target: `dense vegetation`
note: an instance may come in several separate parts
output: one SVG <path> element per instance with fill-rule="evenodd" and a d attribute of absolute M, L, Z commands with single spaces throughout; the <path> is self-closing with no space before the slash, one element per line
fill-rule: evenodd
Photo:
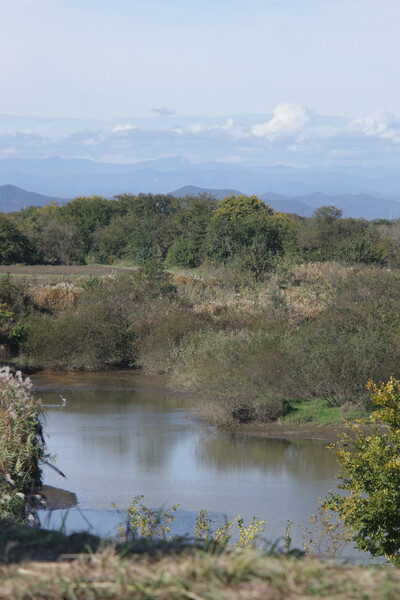
<path fill-rule="evenodd" d="M 197 391 L 202 399 L 203 413 L 217 423 L 272 420 L 284 415 L 292 401 L 318 397 L 334 406 L 361 405 L 367 401 L 365 385 L 370 376 L 378 382 L 400 374 L 400 280 L 397 268 L 400 260 L 399 223 L 343 219 L 336 207 L 321 207 L 310 220 L 278 213 L 255 197 L 233 196 L 218 202 L 207 196 L 179 198 L 141 194 L 120 196 L 111 201 L 100 197 L 78 198 L 62 206 L 31 207 L 13 215 L 0 215 L 0 262 L 68 263 L 131 261 L 137 268 L 124 275 L 63 281 L 40 285 L 5 276 L 0 281 L 0 345 L 22 367 L 92 369 L 111 367 L 144 367 L 150 371 L 170 371 L 177 386 Z M 165 270 L 174 267 L 176 275 Z"/>
<path fill-rule="evenodd" d="M 192 268 L 204 263 L 233 265 L 235 269 L 247 270 L 258 278 L 271 271 L 283 257 L 290 257 L 298 262 L 335 260 L 352 264 L 384 264 L 392 267 L 399 265 L 399 222 L 369 222 L 359 219 L 342 219 L 340 210 L 333 207 L 323 207 L 316 210 L 313 218 L 304 218 L 278 213 L 255 197 L 242 196 L 226 198 L 219 202 L 208 196 L 176 198 L 168 195 L 140 194 L 136 195 L 125 194 L 110 200 L 100 197 L 79 197 L 64 205 L 54 203 L 41 207 L 31 207 L 12 214 L 0 214 L 0 265 L 26 261 L 31 264 L 80 264 L 93 262 L 110 263 L 120 260 L 133 260 L 139 264 L 150 257 L 158 257 L 167 264 Z"/>
<path fill-rule="evenodd" d="M 292 401 L 316 398 L 339 407 L 367 403 L 366 382 L 371 376 L 377 381 L 387 380 L 391 374 L 399 378 L 400 352 L 399 326 L 400 278 L 397 272 L 370 266 L 349 267 L 333 263 L 316 263 L 288 266 L 261 282 L 225 268 L 208 275 L 172 275 L 163 269 L 159 261 L 151 259 L 131 274 L 115 274 L 101 278 L 84 278 L 72 281 L 41 285 L 8 276 L 0 277 L 0 341 L 12 354 L 11 358 L 17 366 L 35 368 L 97 369 L 111 367 L 143 367 L 150 372 L 169 371 L 176 386 L 198 392 L 203 412 L 216 423 L 232 423 L 236 421 L 273 420 L 284 414 Z"/>
<path fill-rule="evenodd" d="M 40 463 L 46 457 L 40 417 L 41 413 L 40 402 L 32 396 L 32 385 L 29 379 L 23 379 L 20 372 L 13 376 L 8 367 L 2 367 L 0 373 L 0 519 L 11 519 L 22 522 L 34 516 L 35 507 L 38 503 L 41 483 L 41 472 Z"/>
<path fill-rule="evenodd" d="M 347 423 L 347 431 L 341 437 L 340 442 L 330 448 L 337 453 L 340 470 L 338 488 L 346 493 L 331 492 L 321 507 L 327 515 L 331 510 L 337 515 L 344 526 L 348 538 L 361 550 L 369 552 L 373 556 L 384 556 L 395 566 L 400 566 L 400 545 L 399 534 L 400 522 L 398 509 L 400 496 L 400 460 L 399 456 L 400 444 L 400 381 L 390 377 L 389 381 L 379 386 L 370 381 L 368 386 L 376 409 L 368 418 Z"/>
<path fill-rule="evenodd" d="M 28 209 L 12 215 L 0 215 L 0 263 L 54 264 L 131 261 L 138 267 L 126 274 L 53 281 L 45 285 L 7 275 L 0 277 L 0 350 L 13 364 L 33 368 L 99 369 L 109 367 L 143 367 L 150 371 L 169 371 L 176 386 L 198 392 L 203 416 L 218 424 L 275 420 L 311 397 L 346 411 L 349 407 L 369 405 L 366 383 L 370 379 L 390 382 L 372 390 L 382 412 L 374 412 L 364 426 L 351 425 L 351 434 L 344 439 L 350 448 L 338 447 L 345 497 L 333 492 L 322 508 L 337 513 L 358 546 L 398 562 L 398 425 L 399 383 L 389 377 L 400 377 L 400 326 L 399 223 L 343 219 L 335 207 L 318 208 L 312 220 L 278 214 L 254 197 L 228 197 L 219 203 L 208 197 L 175 199 L 169 196 L 125 195 L 112 200 L 79 197 L 67 205 Z M 202 594 L 212 576 L 216 590 L 248 584 L 253 592 L 265 595 L 265 585 L 279 596 L 298 593 L 323 596 L 325 592 L 356 598 L 364 588 L 358 572 L 341 569 L 333 573 L 318 563 L 280 562 L 259 553 L 209 553 L 194 548 L 181 560 L 170 557 L 147 563 L 144 576 L 138 569 L 130 580 L 130 569 L 113 550 L 91 557 L 91 567 L 76 565 L 76 578 L 69 570 L 64 593 L 86 597 L 104 592 L 107 597 L 124 597 L 127 592 L 155 597 L 192 597 L 193 585 Z M 40 487 L 40 462 L 45 456 L 39 421 L 40 408 L 31 397 L 28 383 L 6 370 L 0 371 L 0 470 L 1 482 L 0 517 L 26 518 L 27 499 Z M 8 573 L 7 596 L 28 597 L 31 592 L 19 579 Z M 54 577 L 42 573 L 30 583 L 54 593 Z M 398 575 L 394 572 L 381 578 L 389 594 L 399 591 Z M 142 518 L 134 501 L 130 508 L 131 524 L 140 531 Z M 209 524 L 206 513 L 198 524 L 203 534 Z M 369 575 L 363 598 L 371 592 Z M 173 275 L 165 267 L 182 267 Z M 381 436 L 382 420 L 389 429 Z M 148 575 L 155 563 L 158 575 Z M 182 579 L 169 576 L 176 569 Z"/>

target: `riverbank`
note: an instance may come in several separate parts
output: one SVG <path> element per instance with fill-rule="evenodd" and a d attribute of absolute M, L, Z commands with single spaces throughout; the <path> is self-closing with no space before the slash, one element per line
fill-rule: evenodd
<path fill-rule="evenodd" d="M 202 418 L 217 426 L 235 426 L 248 421 L 254 423 L 283 422 L 290 426 L 282 432 L 292 438 L 293 425 L 336 425 L 345 414 L 332 418 L 322 414 L 329 404 L 350 409 L 355 405 L 366 408 L 368 397 L 365 387 L 368 380 L 385 381 L 392 374 L 399 378 L 399 322 L 400 274 L 377 267 L 352 267 L 335 263 L 287 265 L 257 282 L 230 270 L 203 269 L 171 274 L 160 265 L 150 264 L 135 270 L 99 266 L 62 268 L 60 278 L 46 285 L 17 277 L 0 277 L 1 334 L 3 342 L 0 347 L 4 359 L 30 373 L 38 369 L 94 371 L 132 367 L 148 373 L 169 373 L 173 387 L 197 397 Z M 319 430 L 316 439 L 332 438 L 332 433 Z M 309 398 L 320 398 L 320 405 L 309 408 Z M 39 267 L 36 274 L 46 276 L 46 267 Z"/>
<path fill-rule="evenodd" d="M 227 431 L 237 434 L 263 438 L 300 439 L 318 440 L 331 442 L 336 441 L 338 435 L 345 432 L 344 419 L 353 420 L 367 415 L 366 411 L 358 409 L 343 409 L 329 406 L 325 400 L 319 399 L 310 399 L 302 401 L 289 401 L 290 411 L 282 418 L 276 421 L 267 423 L 261 422 L 238 423 L 227 426 L 220 426 L 222 431 Z M 193 397 L 193 405 L 190 413 L 192 417 L 201 419 L 207 422 L 207 415 L 203 416 L 197 400 L 187 390 L 183 392 L 171 381 L 169 374 L 147 373 L 143 370 L 117 370 L 101 372 L 63 371 L 54 371 L 44 370 L 34 374 L 32 378 L 35 390 L 39 392 L 62 389 L 65 395 L 68 389 L 73 390 L 96 389 L 103 390 L 113 388 L 171 394 L 176 395 L 183 394 L 189 398 Z"/>
<path fill-rule="evenodd" d="M 341 423 L 325 425 L 316 423 L 310 424 L 300 424 L 290 425 L 286 423 L 278 422 L 270 423 L 248 423 L 222 428 L 230 432 L 237 434 L 253 437 L 269 439 L 315 440 L 318 441 L 335 442 L 338 440 L 338 436 L 346 431 L 345 425 Z"/>

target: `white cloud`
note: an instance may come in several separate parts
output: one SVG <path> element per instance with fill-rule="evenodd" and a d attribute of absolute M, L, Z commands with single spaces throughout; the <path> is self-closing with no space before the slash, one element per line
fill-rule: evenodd
<path fill-rule="evenodd" d="M 188 128 L 191 133 L 199 133 L 204 131 L 206 129 L 199 123 L 195 123 Z"/>
<path fill-rule="evenodd" d="M 357 119 L 351 122 L 349 126 L 350 130 L 356 131 L 360 131 L 366 135 L 391 140 L 395 142 L 400 142 L 400 119 L 396 118 L 396 116 L 389 112 L 382 110 L 378 110 L 366 117 Z"/>
<path fill-rule="evenodd" d="M 285 104 L 276 107 L 273 115 L 243 115 L 219 117 L 183 116 L 174 124 L 158 117 L 124 117 L 111 121 L 37 119 L 0 115 L 0 158 L 7 156 L 34 157 L 62 156 L 71 158 L 85 156 L 94 160 L 129 163 L 144 159 L 154 159 L 163 156 L 184 156 L 195 162 L 201 162 L 213 160 L 226 161 L 228 157 L 235 157 L 235 161 L 250 165 L 269 164 L 313 165 L 320 164 L 368 164 L 375 165 L 400 164 L 400 120 L 388 112 L 381 111 L 352 121 L 348 119 L 321 115 L 301 105 Z"/>
<path fill-rule="evenodd" d="M 119 132 L 130 131 L 138 128 L 135 126 L 128 124 L 124 124 L 126 125 L 117 125 L 113 128 L 112 132 L 115 133 Z"/>
<path fill-rule="evenodd" d="M 228 131 L 232 129 L 234 124 L 234 120 L 232 118 L 228 118 L 226 124 L 222 126 L 221 125 L 221 129 Z"/>
<path fill-rule="evenodd" d="M 278 105 L 275 109 L 272 118 L 268 121 L 263 123 L 257 124 L 252 127 L 252 132 L 255 136 L 272 140 L 278 137 L 295 134 L 301 131 L 308 125 L 311 120 L 311 115 L 309 110 L 305 106 L 288 103 L 284 103 Z"/>

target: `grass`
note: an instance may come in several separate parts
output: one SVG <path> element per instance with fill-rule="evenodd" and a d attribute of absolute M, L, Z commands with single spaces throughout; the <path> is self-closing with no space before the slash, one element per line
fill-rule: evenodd
<path fill-rule="evenodd" d="M 331 407 L 324 399 L 312 398 L 310 399 L 290 400 L 290 411 L 279 420 L 282 424 L 299 425 L 313 423 L 321 425 L 334 425 L 340 423 L 343 419 L 347 419 L 351 420 L 365 417 L 367 414 L 365 410 L 359 408 L 347 407 Z"/>
<path fill-rule="evenodd" d="M 317 559 L 299 559 L 291 557 L 270 557 L 257 550 L 250 549 L 216 554 L 192 547 L 176 554 L 133 554 L 124 558 L 110 545 L 99 552 L 79 555 L 64 555 L 59 562 L 33 562 L 0 566 L 0 598 L 5 600 L 46 599 L 90 600 L 97 599 L 120 600 L 130 598 L 140 600 L 160 599 L 215 600 L 308 600 L 314 598 L 345 600 L 388 600 L 398 598 L 400 594 L 400 570 L 384 567 L 370 567 L 366 568 L 321 561 Z"/>

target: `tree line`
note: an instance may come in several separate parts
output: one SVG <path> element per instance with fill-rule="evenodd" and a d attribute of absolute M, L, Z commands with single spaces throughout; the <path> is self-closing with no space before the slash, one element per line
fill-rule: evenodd
<path fill-rule="evenodd" d="M 207 194 L 177 198 L 170 195 L 137 194 L 122 194 L 111 200 L 98 196 L 76 198 L 65 204 L 52 203 L 41 207 L 34 206 L 9 214 L 0 213 L 0 264 L 26 263 L 31 264 L 82 264 L 95 262 L 109 264 L 120 261 L 133 261 L 139 265 L 151 258 L 157 258 L 166 265 L 193 268 L 205 263 L 223 264 L 251 272 L 257 278 L 270 271 L 283 258 L 290 258 L 298 262 L 321 262 L 334 260 L 351 264 L 376 264 L 397 267 L 400 263 L 400 221 L 368 221 L 361 219 L 343 218 L 340 210 L 332 206 L 318 208 L 311 219 L 277 212 L 254 196 L 231 196 L 219 201 Z"/>

